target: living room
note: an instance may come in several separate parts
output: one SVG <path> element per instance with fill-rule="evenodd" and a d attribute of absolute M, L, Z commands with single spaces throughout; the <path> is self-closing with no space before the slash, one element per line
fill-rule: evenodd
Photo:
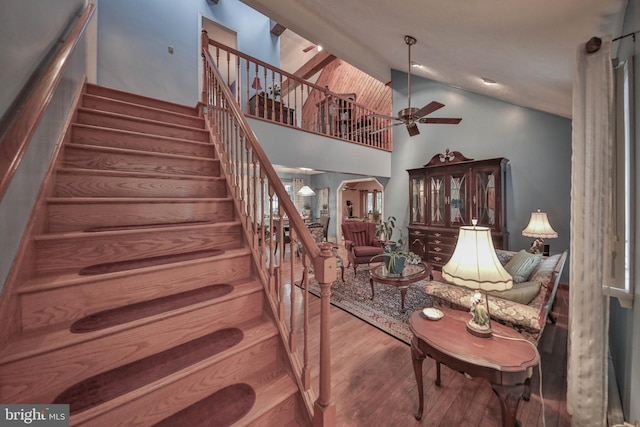
<path fill-rule="evenodd" d="M 549 241 L 552 253 L 570 248 L 571 224 L 571 141 L 572 123 L 570 118 L 521 107 L 416 76 L 411 82 L 412 105 L 423 105 L 433 100 L 446 104 L 447 114 L 463 117 L 459 126 L 424 126 L 419 136 L 410 138 L 402 127 L 394 131 L 394 153 L 384 153 L 361 147 L 354 147 L 252 120 L 251 124 L 274 164 L 310 167 L 348 178 L 375 177 L 384 185 L 384 215 L 399 218 L 400 227 L 406 227 L 408 220 L 408 169 L 420 167 L 435 155 L 451 149 L 477 160 L 498 157 L 509 158 L 507 205 L 509 249 L 529 248 L 531 241 L 521 235 L 532 212 L 539 208 L 547 212 L 559 238 Z M 204 1 L 179 7 L 168 4 L 166 9 L 117 1 L 104 1 L 100 10 L 98 31 L 112 36 L 98 37 L 99 55 L 97 75 L 102 84 L 194 106 L 198 98 L 197 59 L 198 22 L 194 17 L 202 14 L 237 29 L 242 50 L 277 64 L 277 43 L 268 34 L 270 20 L 254 11 L 237 11 L 233 7 L 244 7 L 239 2 L 223 1 L 216 5 Z M 628 407 L 638 397 L 638 355 L 639 337 L 631 325 L 638 324 L 638 308 L 632 311 L 618 310 L 613 320 L 612 346 L 617 346 L 621 354 L 621 394 Z M 406 72 L 391 70 L 394 111 L 407 104 Z M 638 21 L 636 5 L 632 4 L 625 30 L 634 31 Z M 335 191 L 329 191 L 331 217 L 341 217 Z M 151 79 L 147 66 L 133 74 L 129 66 L 136 63 L 146 63 L 154 69 Z M 325 184 L 314 176 L 310 178 L 311 187 L 322 188 Z M 638 418 L 637 408 L 631 407 L 629 419 Z M 166 45 L 174 46 L 174 56 L 166 55 Z M 568 265 L 563 281 L 571 284 Z M 152 20 L 144 19 L 150 9 L 154 9 Z M 402 40 L 398 40 L 398 49 L 404 49 Z M 126 43 L 132 39 L 139 43 Z"/>

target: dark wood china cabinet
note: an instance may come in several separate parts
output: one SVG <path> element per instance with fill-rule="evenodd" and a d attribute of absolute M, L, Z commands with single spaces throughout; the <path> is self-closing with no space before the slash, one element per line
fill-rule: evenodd
<path fill-rule="evenodd" d="M 450 258 L 454 250 L 458 234 L 458 227 L 471 224 L 472 218 L 477 218 L 478 225 L 491 227 L 495 249 L 507 249 L 506 212 L 505 194 L 507 159 L 503 158 L 476 160 L 467 158 L 457 151 L 447 151 L 443 154 L 435 155 L 423 168 L 409 169 L 409 200 L 410 216 L 408 229 L 409 235 L 409 248 L 435 267 L 442 267 Z"/>

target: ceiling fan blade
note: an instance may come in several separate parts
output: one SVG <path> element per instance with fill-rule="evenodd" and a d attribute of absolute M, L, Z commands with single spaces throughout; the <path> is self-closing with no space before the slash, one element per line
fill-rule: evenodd
<path fill-rule="evenodd" d="M 433 101 L 423 107 L 414 114 L 418 117 L 422 117 L 435 111 L 445 106 L 444 105 L 444 104 L 434 101 Z"/>
<path fill-rule="evenodd" d="M 410 137 L 412 137 L 418 135 L 420 132 L 416 123 L 411 123 L 406 126 Z"/>
<path fill-rule="evenodd" d="M 399 120 L 399 118 L 385 115 L 377 114 L 370 114 L 369 117 L 372 118 L 379 118 L 393 120 Z"/>
<path fill-rule="evenodd" d="M 458 124 L 463 119 L 459 118 L 421 118 L 420 120 L 419 118 L 419 123 L 440 124 Z"/>

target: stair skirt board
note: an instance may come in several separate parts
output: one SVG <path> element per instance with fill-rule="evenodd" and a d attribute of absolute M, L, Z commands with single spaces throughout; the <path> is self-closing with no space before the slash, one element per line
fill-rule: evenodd
<path fill-rule="evenodd" d="M 255 403 L 256 399 L 256 392 L 251 386 L 245 383 L 241 383 L 228 386 L 216 392 L 204 399 L 182 410 L 158 423 L 154 424 L 153 427 L 174 427 L 179 426 L 202 427 L 219 427 L 230 426 L 247 415 Z"/>
<path fill-rule="evenodd" d="M 70 332 L 75 333 L 84 333 L 96 331 L 152 316 L 191 305 L 201 302 L 215 299 L 221 297 L 230 293 L 234 290 L 234 286 L 227 284 L 217 284 L 154 299 L 98 312 L 82 318 L 74 322 L 70 327 Z"/>
<path fill-rule="evenodd" d="M 75 414 L 94 407 L 156 381 L 233 347 L 241 342 L 244 336 L 242 330 L 237 328 L 225 328 L 204 336 L 156 354 L 91 377 L 72 386 L 64 391 L 54 399 L 54 404 L 70 404 L 70 414 Z"/>
<path fill-rule="evenodd" d="M 197 259 L 221 255 L 226 251 L 218 249 L 209 249 L 178 254 L 164 255 L 152 257 L 113 262 L 109 263 L 99 264 L 92 265 L 81 269 L 78 274 L 82 276 L 105 274 L 142 268 Z"/>
<path fill-rule="evenodd" d="M 90 228 L 83 230 L 83 232 L 95 232 L 114 231 L 127 230 L 138 229 L 153 228 L 170 227 L 188 225 L 195 225 L 214 224 L 214 221 L 187 221 L 179 222 L 157 223 L 150 223 L 138 225 L 134 224 L 129 225 L 109 226 L 90 227 Z"/>

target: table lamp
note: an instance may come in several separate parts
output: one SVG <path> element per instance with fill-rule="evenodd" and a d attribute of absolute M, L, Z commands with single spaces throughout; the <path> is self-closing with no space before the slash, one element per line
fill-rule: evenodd
<path fill-rule="evenodd" d="M 473 226 L 463 226 L 459 228 L 459 234 L 455 249 L 449 261 L 442 268 L 442 277 L 449 282 L 459 286 L 466 287 L 478 291 L 473 297 L 471 312 L 473 316 L 467 323 L 467 330 L 470 334 L 483 338 L 488 338 L 492 336 L 487 291 L 501 291 L 509 289 L 513 286 L 512 276 L 505 270 L 497 257 L 492 241 L 491 228 L 476 226 L 477 220 L 473 219 Z M 481 293 L 484 293 L 485 300 L 483 307 Z"/>
<path fill-rule="evenodd" d="M 260 78 L 256 76 L 253 81 L 251 87 L 255 89 L 258 91 L 262 89 L 261 82 Z"/>
<path fill-rule="evenodd" d="M 530 249 L 530 252 L 535 253 L 543 253 L 548 256 L 549 252 L 548 245 L 544 245 L 544 238 L 558 238 L 558 233 L 551 227 L 546 213 L 542 212 L 538 208 L 537 212 L 532 212 L 529 223 L 526 228 L 522 231 L 522 235 L 526 237 L 532 237 L 535 239 Z"/>

